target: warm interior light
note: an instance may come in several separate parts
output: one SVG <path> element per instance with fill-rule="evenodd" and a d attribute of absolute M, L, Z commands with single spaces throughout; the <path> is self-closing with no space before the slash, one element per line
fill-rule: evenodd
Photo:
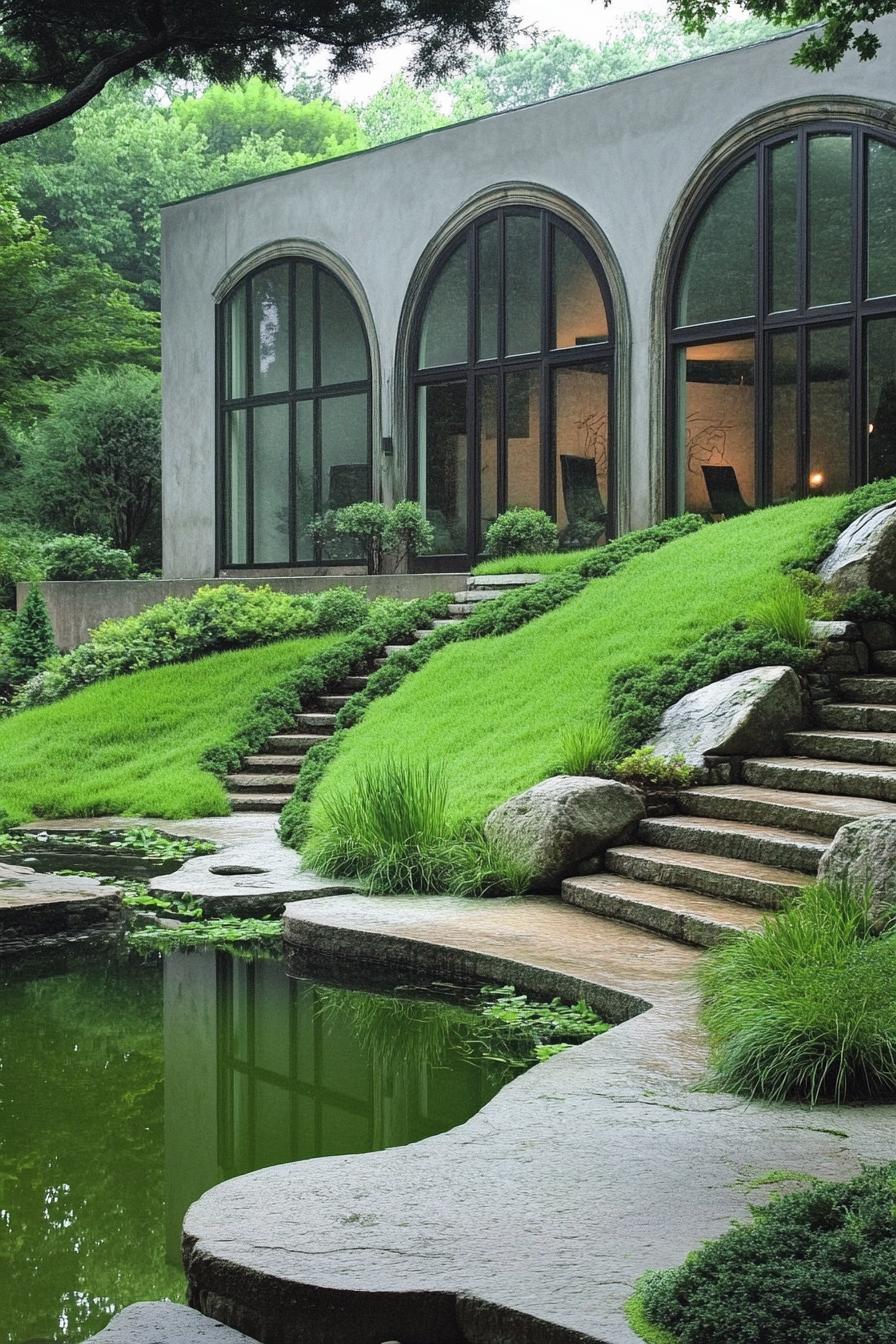
<path fill-rule="evenodd" d="M 824 473 L 820 471 L 811 471 L 808 478 L 810 487 L 815 488 L 821 487 L 824 483 Z"/>
<path fill-rule="evenodd" d="M 869 422 L 868 427 L 868 433 L 870 436 L 874 431 L 874 426 L 873 422 Z"/>

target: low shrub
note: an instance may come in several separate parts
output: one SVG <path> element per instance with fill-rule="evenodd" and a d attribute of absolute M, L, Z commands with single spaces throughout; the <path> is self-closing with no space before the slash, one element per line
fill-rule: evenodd
<path fill-rule="evenodd" d="M 224 584 L 205 586 L 189 599 L 169 598 L 131 617 L 103 622 L 92 634 L 90 640 L 66 654 L 51 659 L 39 675 L 25 685 L 14 702 L 17 709 L 51 703 L 74 690 L 117 675 L 192 660 L 210 653 L 280 641 L 300 636 L 351 631 L 363 622 L 369 609 L 365 593 L 342 586 L 309 595 L 293 595 L 273 590 L 265 585 L 254 587 Z"/>
<path fill-rule="evenodd" d="M 690 1254 L 680 1267 L 652 1273 L 640 1280 L 636 1299 L 647 1321 L 667 1331 L 678 1344 L 762 1344 L 891 1344 L 896 1306 L 896 1162 L 866 1169 L 849 1182 L 811 1182 L 806 1189 L 776 1197 L 766 1206 L 752 1209 L 752 1223 L 736 1223 L 727 1233 Z"/>
<path fill-rule="evenodd" d="M 39 587 L 32 586 L 4 641 L 0 666 L 0 686 L 12 687 L 19 686 L 40 671 L 57 651 L 46 602 Z"/>
<path fill-rule="evenodd" d="M 79 535 L 62 535 L 51 538 L 42 547 L 43 576 L 48 580 L 64 581 L 70 580 L 125 579 L 135 577 L 137 568 L 128 552 L 113 546 L 109 542 L 94 534 Z"/>
<path fill-rule="evenodd" d="M 623 670 L 614 677 L 609 691 L 609 712 L 617 732 L 619 749 L 625 753 L 632 752 L 656 732 L 663 712 L 684 695 L 735 673 L 766 665 L 783 664 L 801 671 L 808 669 L 817 658 L 816 648 L 795 645 L 766 629 L 748 626 L 743 622 L 733 622 L 703 636 L 684 654 L 661 658 Z"/>
<path fill-rule="evenodd" d="M 809 625 L 811 606 L 808 594 L 799 583 L 783 575 L 755 608 L 752 618 L 754 624 L 768 630 L 775 636 L 796 647 L 805 648 L 810 642 L 810 629 Z"/>
<path fill-rule="evenodd" d="M 839 610 L 838 615 L 844 619 L 855 621 L 877 621 L 896 622 L 896 595 L 884 593 L 870 588 L 862 588 L 843 598 Z"/>
<path fill-rule="evenodd" d="M 693 784 L 700 773 L 687 764 L 682 754 L 665 757 L 654 752 L 651 747 L 644 745 L 613 764 L 610 770 L 613 779 L 644 789 L 664 788 L 669 789 L 684 789 Z"/>
<path fill-rule="evenodd" d="M 817 882 L 805 888 L 797 899 L 776 916 L 764 921 L 759 931 L 741 934 L 708 953 L 700 966 L 704 1021 L 709 1035 L 714 1083 L 725 1089 L 774 1101 L 801 1100 L 813 1105 L 823 1101 L 848 1102 L 896 1099 L 896 927 L 891 923 L 880 934 L 865 893 L 837 883 Z"/>
<path fill-rule="evenodd" d="M 326 549 L 345 543 L 346 555 L 360 554 L 365 557 L 369 573 L 376 574 L 383 572 L 386 555 L 392 556 L 395 572 L 408 560 L 431 549 L 436 534 L 417 501 L 401 500 L 390 508 L 376 501 L 363 501 L 333 510 L 313 520 L 311 530 L 316 543 Z"/>
<path fill-rule="evenodd" d="M 526 507 L 515 507 L 498 516 L 486 532 L 484 551 L 486 556 L 498 558 L 521 553 L 555 552 L 558 548 L 559 533 L 556 523 L 542 510 Z"/>

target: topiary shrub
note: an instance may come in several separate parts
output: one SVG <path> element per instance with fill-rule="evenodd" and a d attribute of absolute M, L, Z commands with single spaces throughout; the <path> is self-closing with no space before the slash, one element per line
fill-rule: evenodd
<path fill-rule="evenodd" d="M 891 1344 L 896 1308 L 896 1162 L 875 1168 L 866 1167 L 858 1177 L 842 1183 L 812 1181 L 806 1189 L 773 1199 L 767 1206 L 753 1209 L 752 1223 L 737 1223 L 721 1237 L 694 1251 L 680 1267 L 648 1274 L 639 1283 L 637 1300 L 647 1321 L 669 1331 L 677 1344 L 780 1344 Z"/>
<path fill-rule="evenodd" d="M 10 686 L 19 685 L 38 673 L 57 651 L 47 606 L 42 593 L 38 587 L 32 586 L 5 640 L 0 671 L 0 682 Z"/>
<path fill-rule="evenodd" d="M 387 555 L 393 556 L 395 570 L 409 559 L 432 548 L 435 532 L 416 501 L 402 500 L 390 508 L 379 502 L 363 501 L 328 512 L 312 521 L 311 531 L 317 545 L 330 550 L 343 544 L 346 557 L 361 554 L 365 557 L 369 574 L 383 573 Z"/>
<path fill-rule="evenodd" d="M 45 579 L 60 581 L 73 580 L 128 579 L 134 577 L 137 571 L 136 566 L 127 551 L 112 546 L 109 542 L 94 534 L 79 535 L 60 535 L 45 542 L 41 549 Z"/>
<path fill-rule="evenodd" d="M 486 534 L 484 552 L 486 556 L 495 558 L 527 553 L 540 553 L 557 551 L 559 541 L 559 533 L 556 523 L 543 511 L 527 507 L 515 507 L 499 516 L 489 527 Z"/>

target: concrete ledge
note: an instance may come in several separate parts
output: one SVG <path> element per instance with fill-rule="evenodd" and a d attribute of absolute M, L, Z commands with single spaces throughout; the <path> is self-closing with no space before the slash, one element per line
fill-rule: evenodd
<path fill-rule="evenodd" d="M 374 968 L 397 983 L 411 968 L 440 979 L 491 973 L 550 994 L 581 984 L 591 1001 L 656 1005 L 595 1040 L 553 1058 L 513 1081 L 475 1117 L 453 1131 L 401 1149 L 287 1164 L 231 1180 L 206 1193 L 188 1212 L 183 1235 L 191 1305 L 269 1344 L 463 1344 L 635 1344 L 623 1307 L 642 1271 L 678 1263 L 704 1239 L 719 1235 L 775 1186 L 750 1187 L 770 1170 L 791 1170 L 833 1178 L 854 1174 L 861 1163 L 891 1157 L 892 1107 L 849 1109 L 755 1106 L 735 1097 L 693 1090 L 706 1068 L 690 976 L 700 954 L 655 936 L 541 898 L 516 902 L 338 896 L 288 908 L 285 934 L 297 965 Z"/>
<path fill-rule="evenodd" d="M 353 573 L 263 574 L 253 571 L 251 576 L 165 580 L 110 580 L 45 582 L 39 585 L 46 599 L 57 645 L 65 652 L 87 640 L 90 631 L 105 620 L 130 616 L 169 597 L 191 597 L 200 587 L 225 583 L 254 587 L 263 585 L 292 594 L 316 593 L 337 586 L 365 589 L 370 597 L 389 596 L 404 599 L 425 597 L 437 592 L 453 593 L 466 585 L 466 573 L 403 573 L 391 575 L 370 575 L 357 571 Z M 21 582 L 17 586 L 17 606 L 22 607 L 30 585 Z"/>
<path fill-rule="evenodd" d="M 120 1313 L 99 1333 L 88 1340 L 86 1344 L 139 1344 L 254 1344 L 248 1337 L 202 1315 L 186 1306 L 166 1301 L 133 1304 Z"/>

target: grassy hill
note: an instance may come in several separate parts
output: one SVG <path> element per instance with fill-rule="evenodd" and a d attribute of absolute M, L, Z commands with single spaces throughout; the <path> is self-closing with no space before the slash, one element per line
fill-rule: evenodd
<path fill-rule="evenodd" d="M 220 780 L 198 766 L 204 750 L 228 738 L 255 698 L 300 662 L 338 640 L 334 635 L 292 640 L 210 656 L 199 660 L 119 677 L 82 690 L 54 704 L 26 711 L 0 722 L 0 807 L 16 822 L 36 818 L 119 814 L 177 818 L 226 814 L 230 809 Z"/>
<path fill-rule="evenodd" d="M 578 597 L 512 634 L 448 646 L 402 684 L 394 694 L 374 703 L 358 726 L 353 728 L 321 785 L 311 816 L 319 815 L 320 797 L 351 789 L 356 772 L 389 753 L 444 762 L 448 775 L 450 809 L 455 818 L 479 819 L 500 801 L 556 771 L 563 730 L 605 706 L 609 681 L 618 670 L 685 649 L 699 637 L 734 618 L 748 616 L 778 578 L 782 566 L 811 552 L 814 533 L 836 516 L 844 501 L 840 497 L 812 499 L 753 513 L 682 537 L 652 554 L 638 556 L 613 576 L 591 582 Z"/>

